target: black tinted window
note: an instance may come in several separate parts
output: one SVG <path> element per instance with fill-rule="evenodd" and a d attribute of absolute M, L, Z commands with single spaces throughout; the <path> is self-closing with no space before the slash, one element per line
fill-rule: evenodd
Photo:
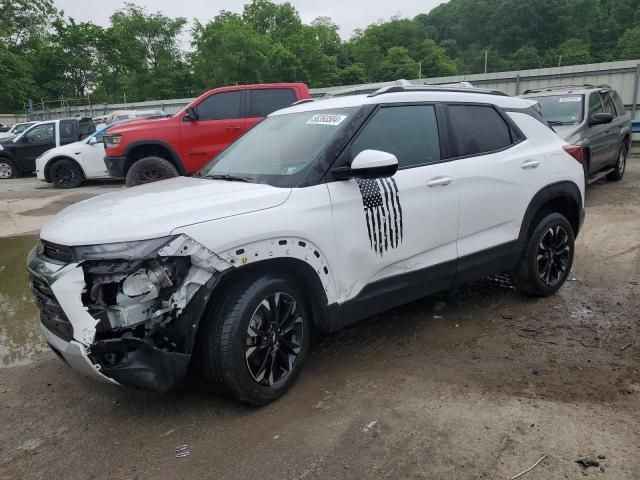
<path fill-rule="evenodd" d="M 72 121 L 61 121 L 60 124 L 60 134 L 61 140 L 68 140 L 74 137 L 74 126 Z"/>
<path fill-rule="evenodd" d="M 241 98 L 242 92 L 238 91 L 229 92 L 214 94 L 202 101 L 197 107 L 198 119 L 203 120 L 228 119 L 239 118 L 240 114 Z"/>
<path fill-rule="evenodd" d="M 450 119 L 455 139 L 456 151 L 457 156 L 477 155 L 502 149 L 512 144 L 509 126 L 496 110 L 490 106 L 468 105 L 449 105 L 449 111 Z"/>
<path fill-rule="evenodd" d="M 362 151 L 368 149 L 380 150 L 396 155 L 400 167 L 405 167 L 440 161 L 439 137 L 434 107 L 430 105 L 421 105 L 419 106 L 408 106 L 386 107 L 379 110 L 354 141 L 351 147 L 351 154 L 352 158 Z"/>
<path fill-rule="evenodd" d="M 288 106 L 295 102 L 296 100 L 295 92 L 291 89 L 258 89 L 250 91 L 250 105 L 249 116 L 253 117 L 257 116 L 262 117 L 266 116 L 275 111 Z"/>

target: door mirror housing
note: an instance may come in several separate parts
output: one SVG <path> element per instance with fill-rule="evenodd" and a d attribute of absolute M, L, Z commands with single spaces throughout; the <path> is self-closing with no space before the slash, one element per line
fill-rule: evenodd
<path fill-rule="evenodd" d="M 598 125 L 607 124 L 612 122 L 614 117 L 611 113 L 597 113 L 591 116 L 589 121 L 590 125 Z"/>
<path fill-rule="evenodd" d="M 194 121 L 198 120 L 198 115 L 194 107 L 188 107 L 185 112 L 185 116 L 183 117 L 183 121 Z"/>
<path fill-rule="evenodd" d="M 350 167 L 341 167 L 337 168 L 332 171 L 335 176 L 340 179 L 363 178 L 382 178 L 394 176 L 398 169 L 398 162 L 397 158 L 394 154 L 382 151 L 367 149 L 359 153 L 353 160 Z"/>
<path fill-rule="evenodd" d="M 94 145 L 98 143 L 96 137 L 92 136 L 91 136 L 88 141 L 89 146 L 90 145 Z"/>

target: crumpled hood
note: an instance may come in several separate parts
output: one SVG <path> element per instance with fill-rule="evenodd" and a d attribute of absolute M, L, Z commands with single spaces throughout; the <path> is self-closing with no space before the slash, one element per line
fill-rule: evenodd
<path fill-rule="evenodd" d="M 48 241 L 69 246 L 99 244 L 155 238 L 169 235 L 173 230 L 179 227 L 275 207 L 285 202 L 291 193 L 290 188 L 277 188 L 269 185 L 184 177 L 171 179 L 122 190 L 79 202 L 62 210 L 41 229 L 41 238 Z"/>

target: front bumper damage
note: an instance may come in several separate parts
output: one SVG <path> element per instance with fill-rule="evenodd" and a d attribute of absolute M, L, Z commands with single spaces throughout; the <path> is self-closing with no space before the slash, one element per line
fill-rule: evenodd
<path fill-rule="evenodd" d="M 47 248 L 42 254 L 33 249 L 28 256 L 28 268 L 40 312 L 41 328 L 49 345 L 71 367 L 98 380 L 154 391 L 167 391 L 181 381 L 187 371 L 199 322 L 222 272 L 232 266 L 187 236 L 181 235 L 171 239 L 154 254 L 140 260 L 77 260 L 67 263 L 47 257 Z"/>

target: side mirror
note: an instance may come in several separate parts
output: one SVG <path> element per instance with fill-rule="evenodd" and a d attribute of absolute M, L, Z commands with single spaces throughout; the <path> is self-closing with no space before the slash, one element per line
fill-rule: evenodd
<path fill-rule="evenodd" d="M 590 125 L 599 125 L 611 123 L 613 120 L 613 115 L 610 113 L 597 113 L 591 116 L 589 121 Z"/>
<path fill-rule="evenodd" d="M 25 135 L 21 137 L 20 136 L 19 142 L 22 143 L 26 144 L 31 143 L 31 141 L 29 137 Z"/>
<path fill-rule="evenodd" d="M 96 137 L 92 136 L 91 136 L 88 141 L 89 146 L 90 145 L 94 145 L 98 143 Z"/>
<path fill-rule="evenodd" d="M 335 176 L 340 179 L 361 178 L 381 178 L 394 176 L 398 169 L 398 161 L 395 155 L 387 152 L 376 150 L 362 150 L 353 160 L 350 167 L 341 167 L 337 168 L 332 171 Z"/>
<path fill-rule="evenodd" d="M 193 121 L 198 120 L 198 115 L 196 111 L 193 107 L 188 107 L 186 110 L 185 116 L 183 118 L 184 121 Z"/>

